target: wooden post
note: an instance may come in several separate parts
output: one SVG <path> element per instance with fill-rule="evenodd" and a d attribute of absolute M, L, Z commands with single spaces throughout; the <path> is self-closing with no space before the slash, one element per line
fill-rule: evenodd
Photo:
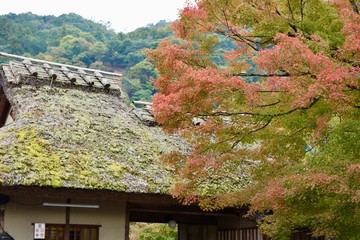
<path fill-rule="evenodd" d="M 70 230 L 70 207 L 66 207 L 66 218 L 65 222 L 64 235 L 64 240 L 69 240 Z M 71 200 L 69 199 L 67 199 L 67 204 L 70 204 L 71 202 Z"/>
<path fill-rule="evenodd" d="M 1 194 L 0 195 L 0 233 L 4 233 L 6 231 L 4 230 L 5 224 L 4 226 L 5 218 L 5 209 L 6 205 L 9 201 L 9 197 L 7 195 Z"/>
<path fill-rule="evenodd" d="M 0 233 L 4 233 L 4 226 L 5 228 L 4 223 L 4 217 L 5 209 L 5 205 L 0 205 Z"/>
<path fill-rule="evenodd" d="M 240 237 L 241 233 L 241 216 L 239 212 L 238 214 L 237 225 L 236 234 L 238 239 L 241 239 L 241 235 Z"/>
<path fill-rule="evenodd" d="M 125 240 L 129 240 L 130 228 L 130 213 L 129 204 L 128 202 L 124 203 L 126 204 L 126 208 L 125 223 Z"/>

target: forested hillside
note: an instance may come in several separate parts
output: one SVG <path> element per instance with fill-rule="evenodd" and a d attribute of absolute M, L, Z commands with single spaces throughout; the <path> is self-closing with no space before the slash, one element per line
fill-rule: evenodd
<path fill-rule="evenodd" d="M 155 49 L 160 41 L 166 38 L 175 40 L 169 22 L 161 21 L 154 25 L 150 24 L 146 27 L 139 28 L 129 33 L 117 33 L 109 27 L 109 23 L 99 23 L 83 18 L 75 13 L 65 14 L 58 17 L 52 16 L 40 16 L 32 13 L 14 14 L 0 15 L 0 51 L 3 52 L 42 59 L 50 61 L 98 69 L 123 73 L 123 90 L 127 93 L 131 100 L 151 101 L 151 97 L 155 93 L 152 83 L 152 79 L 157 76 L 157 71 L 153 64 L 146 60 L 145 49 Z M 222 56 L 225 51 L 236 47 L 230 39 L 222 38 L 219 42 L 214 39 L 208 47 L 214 49 L 210 57 L 219 66 L 226 64 Z"/>
<path fill-rule="evenodd" d="M 161 21 L 155 25 L 149 25 L 129 33 L 117 33 L 108 27 L 108 23 L 98 23 L 85 19 L 74 13 L 62 15 L 58 17 L 52 16 L 40 16 L 30 13 L 23 14 L 9 14 L 0 16 L 0 51 L 20 55 L 28 56 L 51 61 L 104 70 L 120 72 L 124 73 L 123 87 L 132 100 L 145 100 L 150 101 L 153 90 L 151 82 L 151 78 L 156 76 L 156 71 L 152 64 L 145 60 L 146 56 L 143 50 L 149 48 L 154 49 L 160 40 L 173 36 L 168 22 Z"/>

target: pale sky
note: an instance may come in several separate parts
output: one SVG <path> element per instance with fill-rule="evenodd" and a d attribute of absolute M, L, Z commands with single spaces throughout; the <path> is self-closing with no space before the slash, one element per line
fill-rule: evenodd
<path fill-rule="evenodd" d="M 161 20 L 173 21 L 177 19 L 179 10 L 183 8 L 185 5 L 186 0 L 107 0 L 0 0 L 0 15 L 11 13 L 17 13 L 15 14 L 30 12 L 39 15 L 53 15 L 58 16 L 65 13 L 69 13 L 73 12 L 87 19 L 91 19 L 97 22 L 111 22 L 111 28 L 118 32 L 127 32 L 135 30 L 137 28 L 145 26 L 150 23 L 154 24 Z"/>

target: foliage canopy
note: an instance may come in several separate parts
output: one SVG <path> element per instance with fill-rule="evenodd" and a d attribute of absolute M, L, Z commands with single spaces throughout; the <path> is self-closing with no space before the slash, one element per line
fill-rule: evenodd
<path fill-rule="evenodd" d="M 197 202 L 205 209 L 210 210 L 230 206 L 250 206 L 249 216 L 261 216 L 259 223 L 263 232 L 275 239 L 287 239 L 295 229 L 311 229 L 313 235 L 339 239 L 360 239 L 360 233 L 360 166 L 360 67 L 360 29 L 359 2 L 351 0 L 313 0 L 309 1 L 297 0 L 199 0 L 181 11 L 179 20 L 172 25 L 179 39 L 175 41 L 165 40 L 160 43 L 158 48 L 148 52 L 148 56 L 158 69 L 159 75 L 154 85 L 158 92 L 154 97 L 154 112 L 158 121 L 170 132 L 179 131 L 194 147 L 191 153 L 184 155 L 174 152 L 163 159 L 177 166 L 179 181 L 173 189 L 173 194 L 185 203 Z M 246 186 L 234 184 L 230 178 L 223 185 L 233 183 L 226 193 L 220 187 L 204 193 L 204 184 L 213 173 L 222 173 L 222 168 L 230 163 L 234 166 L 240 166 L 251 163 L 249 182 Z M 231 40 L 236 47 L 223 55 L 227 63 L 220 66 L 212 58 L 219 39 L 225 37 Z"/>

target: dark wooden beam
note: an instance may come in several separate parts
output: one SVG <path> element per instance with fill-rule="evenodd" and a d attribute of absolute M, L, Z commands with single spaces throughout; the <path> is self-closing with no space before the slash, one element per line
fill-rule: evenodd
<path fill-rule="evenodd" d="M 0 206 L 0 233 L 4 233 L 4 216 L 5 208 L 4 206 Z"/>
<path fill-rule="evenodd" d="M 66 207 L 65 211 L 66 211 L 65 223 L 64 232 L 64 240 L 70 240 L 70 213 L 71 209 L 70 207 Z M 70 204 L 71 203 L 71 199 L 67 199 L 67 204 Z"/>
<path fill-rule="evenodd" d="M 159 204 L 160 203 L 178 205 L 180 205 L 180 203 L 170 195 L 163 194 L 141 193 L 129 193 L 106 190 L 94 190 L 67 188 L 38 187 L 34 186 L 0 186 L 0 193 L 13 196 L 26 197 L 30 194 L 39 198 L 67 199 L 68 198 L 82 200 L 80 199 L 93 200 L 101 200 L 120 201 L 134 203 L 145 203 L 143 202 Z"/>
<path fill-rule="evenodd" d="M 130 212 L 128 206 L 128 202 L 126 202 L 126 208 L 125 223 L 125 240 L 129 240 L 130 228 Z"/>
<path fill-rule="evenodd" d="M 0 127 L 4 126 L 5 123 L 10 110 L 11 105 L 10 104 L 5 95 L 1 86 L 0 87 Z"/>
<path fill-rule="evenodd" d="M 141 212 L 130 212 L 130 219 L 129 217 L 130 222 L 137 222 L 160 223 L 168 223 L 169 219 L 174 219 L 177 223 L 182 224 L 186 224 L 209 225 L 216 225 L 218 221 L 218 217 L 216 216 L 195 215 L 191 215 L 178 213 L 171 213 Z"/>
<path fill-rule="evenodd" d="M 180 213 L 188 215 L 192 215 L 211 216 L 238 216 L 238 213 L 233 211 L 215 211 L 211 212 L 201 211 L 201 209 L 193 208 L 187 208 L 185 205 L 184 207 L 180 206 L 170 206 L 172 207 L 167 206 L 163 206 L 159 205 L 159 206 L 151 208 L 152 209 L 144 208 L 129 208 L 130 212 L 141 212 L 149 214 L 154 213 Z"/>

